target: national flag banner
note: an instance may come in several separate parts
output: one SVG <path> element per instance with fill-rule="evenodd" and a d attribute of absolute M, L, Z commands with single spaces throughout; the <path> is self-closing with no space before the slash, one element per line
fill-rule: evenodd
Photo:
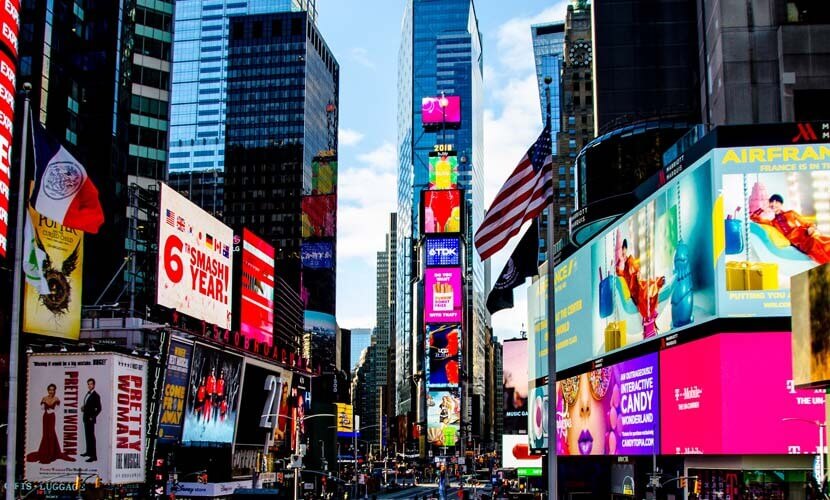
<path fill-rule="evenodd" d="M 526 279 L 538 273 L 539 240 L 537 219 L 535 219 L 522 238 L 504 267 L 497 281 L 488 296 L 486 304 L 488 311 L 492 314 L 504 309 L 508 309 L 514 307 L 514 295 L 513 290 L 524 283 Z"/>
<path fill-rule="evenodd" d="M 486 260 L 506 245 L 509 240 L 518 233 L 525 222 L 539 215 L 553 199 L 553 180 L 550 127 L 546 126 L 536 141 L 526 153 L 499 191 L 476 234 L 474 240 L 475 246 L 482 260 Z"/>
<path fill-rule="evenodd" d="M 206 247 L 210 249 L 213 249 L 213 238 L 210 234 L 206 234 Z"/>
<path fill-rule="evenodd" d="M 174 226 L 175 216 L 174 212 L 168 209 L 166 211 L 166 217 L 165 219 L 167 224 L 171 226 Z"/>
<path fill-rule="evenodd" d="M 29 204 L 39 213 L 59 223 L 65 227 L 95 234 L 104 222 L 104 213 L 100 203 L 97 189 L 88 177 L 85 167 L 79 162 L 61 145 L 56 141 L 38 124 L 34 124 L 35 182 L 34 190 Z"/>

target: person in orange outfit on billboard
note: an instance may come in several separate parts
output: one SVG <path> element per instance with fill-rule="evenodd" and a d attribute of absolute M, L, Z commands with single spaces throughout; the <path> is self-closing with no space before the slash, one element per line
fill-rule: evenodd
<path fill-rule="evenodd" d="M 629 253 L 627 239 L 623 239 L 621 250 L 617 256 L 616 269 L 617 275 L 624 279 L 630 292 L 631 299 L 634 303 L 643 320 L 645 339 L 656 334 L 655 321 L 658 313 L 659 290 L 664 286 L 666 281 L 664 275 L 654 279 L 640 279 L 640 261 Z"/>
<path fill-rule="evenodd" d="M 766 219 L 761 216 L 765 208 L 759 208 L 750 215 L 750 219 L 756 223 L 773 227 L 789 240 L 793 246 L 819 264 L 824 264 L 830 262 L 830 236 L 822 235 L 813 223 L 794 210 L 783 210 L 783 197 L 779 194 L 773 194 L 769 199 L 769 209 L 773 211 L 774 215 L 772 219 Z"/>

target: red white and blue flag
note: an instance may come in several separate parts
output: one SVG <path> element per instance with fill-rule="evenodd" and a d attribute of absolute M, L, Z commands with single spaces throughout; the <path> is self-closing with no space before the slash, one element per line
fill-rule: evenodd
<path fill-rule="evenodd" d="M 83 165 L 79 162 L 61 145 L 51 137 L 47 133 L 39 124 L 34 124 L 35 180 L 34 188 L 29 204 L 39 213 L 69 228 L 76 229 L 95 234 L 104 222 L 104 213 L 99 200 L 98 191 L 89 178 Z"/>
<path fill-rule="evenodd" d="M 546 126 L 537 140 L 530 148 L 497 194 L 474 238 L 474 243 L 482 260 L 486 260 L 506 245 L 509 240 L 518 233 L 524 223 L 538 216 L 553 199 L 553 177 L 550 128 Z"/>

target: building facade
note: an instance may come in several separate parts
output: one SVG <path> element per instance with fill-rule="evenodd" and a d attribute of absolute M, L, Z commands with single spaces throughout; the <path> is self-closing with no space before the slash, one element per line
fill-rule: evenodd
<path fill-rule="evenodd" d="M 350 363 L 349 370 L 354 371 L 365 349 L 372 345 L 372 330 L 367 328 L 351 328 L 351 338 L 350 342 L 351 348 Z"/>

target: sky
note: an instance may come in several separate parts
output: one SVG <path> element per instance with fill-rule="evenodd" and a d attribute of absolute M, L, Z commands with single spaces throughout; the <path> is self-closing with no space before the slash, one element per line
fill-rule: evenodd
<path fill-rule="evenodd" d="M 396 210 L 397 59 L 402 17 L 406 0 L 317 0 L 318 26 L 340 65 L 338 222 L 337 251 L 337 322 L 343 328 L 373 328 L 375 323 L 376 289 L 376 254 L 383 249 L 389 213 Z M 484 140 L 485 208 L 489 206 L 497 191 L 543 128 L 530 31 L 531 24 L 564 19 L 566 2 L 562 0 L 477 0 L 476 8 L 484 49 Z M 526 323 L 526 287 L 516 288 L 514 308 L 496 313 L 492 319 L 495 334 L 499 339 L 516 338 Z M 518 236 L 492 259 L 492 278 L 494 283 L 518 240 Z"/>

